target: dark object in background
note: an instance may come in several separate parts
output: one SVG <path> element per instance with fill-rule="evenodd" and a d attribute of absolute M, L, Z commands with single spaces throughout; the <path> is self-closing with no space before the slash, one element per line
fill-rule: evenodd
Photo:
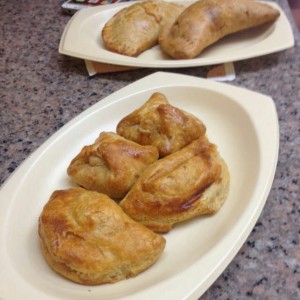
<path fill-rule="evenodd" d="M 288 2 L 289 4 L 293 15 L 297 26 L 299 31 L 300 31 L 300 0 L 288 0 Z"/>
<path fill-rule="evenodd" d="M 64 2 L 61 7 L 63 12 L 69 14 L 73 14 L 79 10 L 90 7 L 101 5 L 111 4 L 113 3 L 122 2 L 122 0 L 69 0 L 65 2 Z"/>

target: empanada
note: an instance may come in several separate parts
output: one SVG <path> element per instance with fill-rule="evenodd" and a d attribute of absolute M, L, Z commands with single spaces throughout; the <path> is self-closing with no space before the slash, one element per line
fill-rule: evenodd
<path fill-rule="evenodd" d="M 182 11 L 184 7 L 175 3 L 171 3 L 160 1 L 144 1 L 146 2 L 137 3 L 123 9 L 113 16 L 105 25 L 102 30 L 102 38 L 105 48 L 111 51 L 128 56 L 136 56 L 147 49 L 151 48 L 158 43 L 158 36 L 160 27 L 168 22 L 173 22 Z"/>
<path fill-rule="evenodd" d="M 116 129 L 118 134 L 126 138 L 142 145 L 153 145 L 157 147 L 161 158 L 179 150 L 194 140 L 204 135 L 206 130 L 205 125 L 198 119 L 194 116 L 182 110 L 171 105 L 163 94 L 159 93 L 154 93 L 146 103 L 136 110 L 122 119 L 118 124 Z"/>
<path fill-rule="evenodd" d="M 63 276 L 74 282 L 86 285 L 94 285 L 114 282 L 137 275 L 155 263 L 162 253 L 165 246 L 165 239 L 142 225 L 134 221 L 123 212 L 119 205 L 104 194 L 88 191 L 81 188 L 55 191 L 44 207 L 39 219 L 39 238 L 43 255 L 50 267 Z"/>
<path fill-rule="evenodd" d="M 140 223 L 157 232 L 169 232 L 174 224 L 202 215 L 215 213 L 220 209 L 228 195 L 230 178 L 228 169 L 226 164 L 219 154 L 215 145 L 211 144 L 206 137 L 202 137 L 187 146 L 179 151 L 159 160 L 147 168 L 126 196 L 119 204 L 127 214 Z"/>
<path fill-rule="evenodd" d="M 158 159 L 158 149 L 154 146 L 143 146 L 129 140 L 127 140 L 113 132 L 102 132 L 94 144 L 84 147 L 80 152 L 71 162 L 67 170 L 68 175 L 78 184 L 87 189 L 104 193 L 113 198 L 123 198 L 146 167 Z"/>
<path fill-rule="evenodd" d="M 159 36 L 159 43 L 163 52 L 176 59 L 189 59 L 197 56 L 208 46 L 214 43 L 226 35 L 269 22 L 275 21 L 280 14 L 278 10 L 266 4 L 260 3 L 250 0 L 202 0 L 196 2 L 184 10 L 173 24 L 169 23 L 162 27 Z"/>

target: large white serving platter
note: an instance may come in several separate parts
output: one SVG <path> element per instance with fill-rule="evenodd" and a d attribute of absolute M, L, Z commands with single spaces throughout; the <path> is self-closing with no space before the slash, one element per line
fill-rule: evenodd
<path fill-rule="evenodd" d="M 136 57 L 130 57 L 111 52 L 105 49 L 101 36 L 102 29 L 106 22 L 116 13 L 123 8 L 133 4 L 133 2 L 126 2 L 103 6 L 95 7 L 82 10 L 75 14 L 68 23 L 62 35 L 59 47 L 59 52 L 66 55 L 93 61 L 121 65 L 137 67 L 162 68 L 176 68 L 201 66 L 242 60 L 281 51 L 294 46 L 294 38 L 290 24 L 283 10 L 276 3 L 266 2 L 270 5 L 276 8 L 280 11 L 280 16 L 275 23 L 262 26 L 231 35 L 224 38 L 208 48 L 196 58 L 192 59 L 175 60 L 170 58 L 161 51 L 159 46 L 155 46 Z M 196 1 L 188 1 L 172 0 L 172 2 L 177 2 L 186 5 Z"/>
<path fill-rule="evenodd" d="M 123 88 L 92 106 L 64 126 L 22 163 L 0 189 L 0 300 L 22 299 L 27 300 L 70 299 L 74 300 L 107 299 L 139 300 L 144 299 L 197 299 L 212 284 L 234 257 L 248 236 L 259 216 L 264 205 L 271 187 L 277 163 L 279 136 L 277 115 L 274 103 L 270 97 L 232 86 L 190 76 L 159 72 L 135 82 Z M 143 104 L 153 92 L 163 92 L 172 104 L 200 118 L 207 125 L 207 134 L 212 143 L 217 144 L 220 152 L 228 164 L 231 176 L 231 181 L 229 197 L 222 208 L 217 214 L 207 217 L 200 217 L 176 226 L 171 232 L 165 235 L 167 242 L 165 251 L 155 265 L 136 277 L 113 284 L 91 287 L 75 284 L 59 276 L 48 267 L 41 254 L 38 241 L 38 218 L 43 207 L 54 190 L 68 188 L 72 185 L 66 174 L 66 170 L 71 160 L 81 149 L 84 145 L 91 144 L 102 131 L 114 131 L 119 120 L 126 115 Z"/>

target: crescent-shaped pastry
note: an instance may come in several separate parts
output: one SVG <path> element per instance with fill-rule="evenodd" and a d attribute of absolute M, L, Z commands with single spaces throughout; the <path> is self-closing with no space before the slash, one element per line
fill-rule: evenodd
<path fill-rule="evenodd" d="M 157 160 L 159 155 L 156 147 L 152 146 L 143 146 L 129 140 L 127 140 L 113 132 L 102 132 L 94 144 L 84 147 L 80 152 L 71 162 L 67 170 L 68 175 L 79 185 L 87 189 L 104 193 L 111 197 L 116 199 L 123 198 L 147 166 Z"/>
<path fill-rule="evenodd" d="M 147 168 L 127 195 L 119 204 L 127 214 L 137 221 L 143 224 L 156 232 L 167 232 L 171 230 L 174 224 L 205 214 L 212 214 L 216 212 L 220 209 L 228 195 L 230 178 L 227 166 L 217 151 L 216 146 L 210 143 L 206 137 L 202 137 L 187 146 L 181 150 L 159 160 Z"/>
<path fill-rule="evenodd" d="M 173 22 L 182 11 L 183 11 L 184 7 L 175 3 L 171 3 L 160 1 L 145 1 L 143 2 L 137 3 L 123 9 L 113 16 L 105 25 L 102 30 L 102 38 L 105 48 L 111 51 L 128 56 L 137 56 L 142 52 L 158 44 L 158 36 L 161 26 L 169 22 Z"/>
<path fill-rule="evenodd" d="M 153 145 L 157 147 L 161 158 L 179 150 L 194 140 L 204 135 L 206 130 L 205 125 L 198 119 L 194 116 L 182 110 L 171 105 L 163 94 L 159 93 L 154 93 L 146 103 L 136 110 L 122 119 L 118 124 L 116 129 L 118 134 L 126 138 L 142 145 Z"/>
<path fill-rule="evenodd" d="M 159 43 L 163 52 L 176 59 L 189 59 L 197 56 L 208 46 L 214 43 L 223 37 L 232 33 L 240 31 L 270 22 L 275 21 L 279 15 L 279 11 L 268 5 L 250 0 L 202 0 L 196 2 L 184 10 L 173 24 L 169 23 L 162 27 L 159 36 Z"/>
<path fill-rule="evenodd" d="M 166 239 L 134 221 L 123 212 L 119 205 L 104 194 L 88 191 L 81 188 L 72 189 L 55 191 L 44 207 L 39 219 L 39 238 L 43 256 L 51 268 L 66 278 L 74 282 L 86 285 L 96 285 L 106 283 L 113 283 L 123 279 L 136 276 L 156 262 L 164 250 Z"/>

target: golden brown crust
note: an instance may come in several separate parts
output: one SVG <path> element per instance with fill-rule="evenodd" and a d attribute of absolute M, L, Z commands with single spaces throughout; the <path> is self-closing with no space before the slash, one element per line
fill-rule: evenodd
<path fill-rule="evenodd" d="M 161 28 L 159 36 L 159 43 L 162 50 L 173 58 L 180 59 L 186 59 L 193 58 L 200 54 L 206 47 L 214 43 L 226 35 L 263 24 L 269 22 L 275 21 L 279 15 L 279 11 L 268 5 L 249 0 L 204 0 L 196 2 L 183 11 L 182 13 L 173 24 L 169 23 Z"/>
<path fill-rule="evenodd" d="M 135 276 L 149 267 L 159 258 L 165 246 L 165 239 L 128 217 L 116 203 L 105 195 L 95 192 L 87 191 L 80 188 L 55 191 L 41 213 L 39 220 L 39 235 L 42 252 L 47 262 L 56 272 L 77 283 L 88 285 L 94 285 L 106 283 L 112 283 L 127 278 Z"/>
<path fill-rule="evenodd" d="M 160 1 L 147 1 L 145 2 L 137 3 L 123 9 L 111 18 L 105 25 L 102 31 L 102 39 L 106 48 L 111 51 L 129 56 L 135 56 L 157 44 L 160 27 L 167 22 L 173 22 L 182 11 L 183 7 L 177 4 Z"/>
<path fill-rule="evenodd" d="M 223 204 L 228 194 L 229 186 L 229 174 L 226 164 L 220 156 L 215 146 L 208 141 L 206 137 L 202 137 L 187 146 L 181 150 L 162 159 L 149 166 L 120 204 L 124 211 L 130 216 L 156 232 L 168 232 L 174 224 L 204 214 L 211 214 L 219 210 Z"/>
<path fill-rule="evenodd" d="M 136 110 L 122 119 L 117 126 L 117 133 L 126 138 L 142 145 L 153 145 L 157 147 L 161 158 L 179 150 L 194 140 L 204 135 L 206 130 L 205 125 L 198 119 L 192 115 L 180 109 L 170 105 L 166 97 L 160 93 L 154 93 L 146 103 Z"/>
<path fill-rule="evenodd" d="M 86 189 L 104 193 L 111 197 L 116 199 L 123 198 L 147 166 L 158 159 L 158 151 L 156 147 L 152 146 L 142 146 L 136 143 L 126 139 L 112 132 L 102 132 L 94 144 L 84 147 L 76 157 L 71 162 L 67 170 L 68 175 L 78 184 Z"/>

